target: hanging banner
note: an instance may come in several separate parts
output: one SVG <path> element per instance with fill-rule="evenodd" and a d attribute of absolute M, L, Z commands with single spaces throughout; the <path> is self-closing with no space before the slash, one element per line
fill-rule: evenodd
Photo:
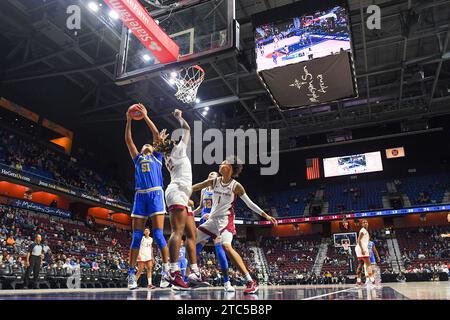
<path fill-rule="evenodd" d="M 168 63 L 176 61 L 179 55 L 179 47 L 172 39 L 169 35 L 165 33 L 140 3 L 138 0 L 103 0 L 111 9 L 117 13 L 122 21 L 140 41 L 155 57 L 160 63 Z"/>

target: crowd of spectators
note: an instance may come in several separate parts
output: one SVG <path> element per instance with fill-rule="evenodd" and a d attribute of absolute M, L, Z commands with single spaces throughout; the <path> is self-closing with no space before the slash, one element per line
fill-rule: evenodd
<path fill-rule="evenodd" d="M 340 271 L 338 272 L 333 272 L 327 271 L 316 274 L 305 269 L 301 271 L 295 270 L 291 273 L 286 272 L 281 272 L 277 271 L 269 276 L 269 285 L 284 285 L 288 284 L 293 285 L 307 285 L 330 284 L 344 284 L 349 283 L 349 279 L 346 274 Z"/>
<path fill-rule="evenodd" d="M 297 276 L 299 274 L 303 274 L 310 271 L 314 263 L 318 250 L 318 246 L 320 242 L 318 239 L 305 237 L 307 238 L 290 238 L 286 239 L 274 238 L 262 239 L 260 242 L 260 246 L 262 247 L 267 260 L 269 274 L 270 276 L 283 277 Z"/>
<path fill-rule="evenodd" d="M 448 228 L 433 226 L 435 227 L 422 227 L 415 229 L 407 229 L 402 232 L 397 232 L 397 237 L 400 237 L 400 242 L 403 246 L 402 251 L 402 256 L 403 266 L 407 273 L 421 272 L 420 273 L 426 272 L 430 273 L 436 270 L 445 270 L 445 265 L 448 268 L 447 264 L 442 262 L 450 260 L 450 243 L 447 239 L 442 237 L 441 234 L 449 232 Z"/>
<path fill-rule="evenodd" d="M 26 210 L 0 205 L 0 263 L 18 267 L 25 268 L 26 255 L 35 235 L 40 234 L 43 240 L 43 253 L 42 268 L 62 268 L 66 270 L 67 274 L 71 274 L 77 269 L 90 268 L 94 270 L 102 269 L 127 270 L 128 266 L 126 261 L 127 245 L 120 243 L 117 238 L 117 230 L 90 230 L 81 225 L 68 225 L 54 219 L 38 215 Z M 125 234 L 122 238 L 128 238 Z"/>
<path fill-rule="evenodd" d="M 79 165 L 76 160 L 62 153 L 56 152 L 45 146 L 39 141 L 28 140 L 7 131 L 0 130 L 0 162 L 17 170 L 23 170 L 39 175 L 43 178 L 47 178 L 53 180 L 62 185 L 80 189 L 85 193 L 91 196 L 110 200 L 111 201 L 124 201 L 126 200 L 121 189 L 117 183 L 107 181 L 92 170 Z"/>

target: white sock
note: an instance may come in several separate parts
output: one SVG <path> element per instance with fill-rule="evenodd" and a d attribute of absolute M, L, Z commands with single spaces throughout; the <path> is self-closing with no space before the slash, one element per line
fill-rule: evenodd
<path fill-rule="evenodd" d="M 247 282 L 252 281 L 252 279 L 249 273 L 246 273 L 244 276 Z"/>
<path fill-rule="evenodd" d="M 168 262 L 167 263 L 163 263 L 162 267 L 162 271 L 163 273 L 167 273 L 170 269 L 170 266 Z"/>
<path fill-rule="evenodd" d="M 361 278 L 357 278 L 357 282 L 361 282 Z"/>
<path fill-rule="evenodd" d="M 150 278 L 152 277 L 148 278 L 148 285 L 151 285 L 152 283 L 152 278 Z"/>
<path fill-rule="evenodd" d="M 179 268 L 178 263 L 170 263 L 170 271 L 172 272 L 179 271 Z"/>
<path fill-rule="evenodd" d="M 190 266 L 190 270 L 191 269 L 193 273 L 199 273 L 199 269 L 197 264 L 191 264 Z"/>

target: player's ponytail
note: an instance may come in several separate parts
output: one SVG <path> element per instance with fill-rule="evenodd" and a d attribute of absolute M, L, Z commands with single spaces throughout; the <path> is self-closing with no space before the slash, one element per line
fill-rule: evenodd
<path fill-rule="evenodd" d="M 168 139 L 159 143 L 154 147 L 155 151 L 161 153 L 165 155 L 170 154 L 174 147 L 175 147 L 176 143 L 174 140 Z"/>

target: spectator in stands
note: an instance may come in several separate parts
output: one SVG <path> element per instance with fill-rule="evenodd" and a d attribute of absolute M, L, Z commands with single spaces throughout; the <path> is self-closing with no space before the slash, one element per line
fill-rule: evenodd
<path fill-rule="evenodd" d="M 51 256 L 51 251 L 47 240 L 44 240 L 43 243 L 43 248 L 44 260 L 48 263 L 50 262 Z"/>
<path fill-rule="evenodd" d="M 12 249 L 12 248 L 15 244 L 16 242 L 14 238 L 14 233 L 11 231 L 9 234 L 9 236 L 6 241 L 6 245 Z"/>
<path fill-rule="evenodd" d="M 94 260 L 92 263 L 92 269 L 95 270 L 99 270 L 99 266 L 98 262 Z"/>

